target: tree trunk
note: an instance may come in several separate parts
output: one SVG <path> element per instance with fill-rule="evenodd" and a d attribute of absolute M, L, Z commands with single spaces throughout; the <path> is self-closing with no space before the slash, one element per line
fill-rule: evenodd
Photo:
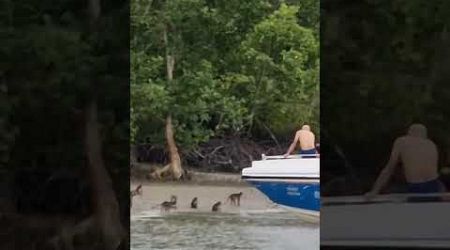
<path fill-rule="evenodd" d="M 181 164 L 181 160 L 178 151 L 174 138 L 172 119 L 170 115 L 166 118 L 166 141 L 167 141 L 170 158 L 170 170 L 173 177 L 173 178 L 177 180 L 181 178 L 183 171 Z"/>
<path fill-rule="evenodd" d="M 94 212 L 94 218 L 96 226 L 102 237 L 102 242 L 105 250 L 116 250 L 120 245 L 125 235 L 124 229 L 121 224 L 120 217 L 119 205 L 114 192 L 111 179 L 105 167 L 102 154 L 102 149 L 99 124 L 98 119 L 98 110 L 94 88 L 95 84 L 92 84 L 91 89 L 93 93 L 92 98 L 87 104 L 85 112 L 86 117 L 85 124 L 85 150 L 88 163 L 88 175 L 90 179 Z M 100 0 L 89 0 L 88 4 L 89 22 L 91 32 L 96 32 L 98 25 L 98 21 L 101 14 L 101 5 Z M 96 76 L 91 76 L 93 82 Z"/>
<path fill-rule="evenodd" d="M 114 250 L 118 248 L 124 236 L 124 230 L 121 224 L 119 207 L 113 188 L 111 178 L 106 170 L 102 156 L 101 142 L 100 137 L 98 120 L 97 107 L 95 100 L 92 100 L 88 105 L 86 110 L 85 145 L 88 162 L 88 171 L 92 188 L 92 196 L 94 208 L 94 215 L 105 245 L 105 249 Z"/>
<path fill-rule="evenodd" d="M 178 180 L 181 178 L 183 171 L 181 164 L 180 155 L 179 157 L 178 149 L 175 142 L 173 126 L 171 114 L 166 117 L 166 127 L 165 125 L 166 141 L 168 146 L 170 162 L 170 167 L 169 169 L 174 179 Z M 167 81 L 169 85 L 172 84 L 173 79 L 173 75 L 175 64 L 175 57 L 171 52 L 168 39 L 168 35 L 167 33 L 168 29 L 167 24 L 163 31 L 163 36 L 165 48 L 166 61 L 167 77 Z"/>
<path fill-rule="evenodd" d="M 168 36 L 167 32 L 168 28 L 166 24 L 163 31 L 163 39 L 165 47 L 166 65 L 167 74 L 167 78 L 168 84 L 172 84 L 174 67 L 175 65 L 175 58 L 173 54 L 171 53 L 169 45 Z"/>
<path fill-rule="evenodd" d="M 130 167 L 132 167 L 136 166 L 138 162 L 137 151 L 137 145 L 131 145 L 130 148 Z"/>

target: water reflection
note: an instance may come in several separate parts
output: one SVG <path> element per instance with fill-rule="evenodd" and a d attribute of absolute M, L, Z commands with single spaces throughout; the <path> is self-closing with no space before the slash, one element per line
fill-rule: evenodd
<path fill-rule="evenodd" d="M 319 249 L 319 225 L 315 223 L 308 223 L 300 219 L 297 214 L 284 212 L 280 211 L 248 212 L 233 213 L 183 212 L 174 212 L 162 215 L 157 212 L 144 212 L 137 216 L 132 216 L 131 231 L 131 250 L 152 249 L 181 249 L 185 250 L 218 249 L 296 249 Z"/>

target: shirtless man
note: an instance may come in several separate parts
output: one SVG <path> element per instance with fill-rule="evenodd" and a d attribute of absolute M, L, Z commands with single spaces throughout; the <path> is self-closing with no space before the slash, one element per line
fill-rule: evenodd
<path fill-rule="evenodd" d="M 414 124 L 409 127 L 408 135 L 397 138 L 394 143 L 389 161 L 381 172 L 373 186 L 372 190 L 366 194 L 366 198 L 370 199 L 377 195 L 386 184 L 394 171 L 399 162 L 402 162 L 404 174 L 408 185 L 408 192 L 413 193 L 433 193 L 443 191 L 443 187 L 439 179 L 437 165 L 438 167 L 438 153 L 436 145 L 427 137 L 427 130 L 425 126 L 421 124 Z"/>
<path fill-rule="evenodd" d="M 315 135 L 312 133 L 309 125 L 303 125 L 301 129 L 296 132 L 294 140 L 290 146 L 284 157 L 288 157 L 295 149 L 298 141 L 301 150 L 300 150 L 299 154 L 304 155 L 318 154 L 317 153 L 315 146 Z M 302 158 L 314 158 L 317 156 L 306 156 Z"/>

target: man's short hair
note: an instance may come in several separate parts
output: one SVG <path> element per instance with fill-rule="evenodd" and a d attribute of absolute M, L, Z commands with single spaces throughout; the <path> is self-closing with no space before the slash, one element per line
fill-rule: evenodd
<path fill-rule="evenodd" d="M 427 128 L 422 124 L 413 124 L 409 127 L 408 134 L 411 135 L 421 137 L 427 138 Z"/>

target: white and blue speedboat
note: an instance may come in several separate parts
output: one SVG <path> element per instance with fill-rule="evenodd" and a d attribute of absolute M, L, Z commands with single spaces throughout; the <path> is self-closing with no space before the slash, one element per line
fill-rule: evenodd
<path fill-rule="evenodd" d="M 262 160 L 257 161 L 253 161 L 251 167 L 243 169 L 242 174 L 242 178 L 249 182 L 268 197 L 273 202 L 283 207 L 297 211 L 303 214 L 312 216 L 319 217 L 320 203 L 320 158 L 303 158 L 299 155 L 290 156 L 286 158 L 282 156 L 268 156 L 262 155 Z"/>

